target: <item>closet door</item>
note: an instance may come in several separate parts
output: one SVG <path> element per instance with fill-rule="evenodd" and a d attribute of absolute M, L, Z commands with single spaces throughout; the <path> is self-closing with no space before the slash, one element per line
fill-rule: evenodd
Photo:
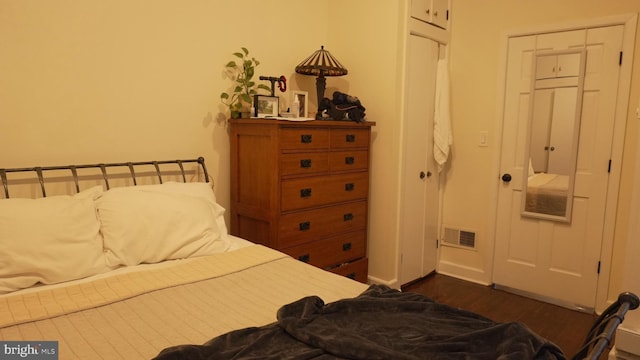
<path fill-rule="evenodd" d="M 501 174 L 509 174 L 510 178 L 501 177 L 499 190 L 493 279 L 496 285 L 565 305 L 591 309 L 595 308 L 601 252 L 605 228 L 605 209 L 608 201 L 615 201 L 616 194 L 608 194 L 610 158 L 617 165 L 622 161 L 612 157 L 620 68 L 619 60 L 624 34 L 622 26 L 610 26 L 581 30 L 509 38 L 501 161 Z M 523 177 L 528 176 L 525 152 L 530 95 L 531 63 L 535 50 L 559 50 L 584 47 L 587 51 L 584 84 L 574 189 L 571 215 L 568 221 L 558 222 L 551 218 L 535 218 L 522 216 L 522 202 L 526 196 Z M 564 143 L 560 138 L 557 143 Z"/>
<path fill-rule="evenodd" d="M 400 283 L 403 284 L 422 277 L 435 270 L 438 208 L 438 182 L 437 169 L 433 155 L 433 129 L 436 69 L 439 56 L 439 44 L 433 40 L 410 34 L 408 46 L 407 101 L 407 115 L 403 125 L 404 153 L 402 166 L 401 215 L 401 233 L 400 242 L 401 250 Z"/>

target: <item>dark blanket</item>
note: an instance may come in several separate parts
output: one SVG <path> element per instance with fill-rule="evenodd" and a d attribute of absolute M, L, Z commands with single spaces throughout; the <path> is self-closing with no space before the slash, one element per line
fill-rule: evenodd
<path fill-rule="evenodd" d="M 421 295 L 410 293 L 403 293 L 384 286 L 372 285 L 369 289 L 356 298 L 342 300 L 327 304 L 314 295 L 284 306 L 278 311 L 276 323 L 262 327 L 244 329 L 231 332 L 213 339 L 203 345 L 183 345 L 165 349 L 155 358 L 159 360 L 178 359 L 312 359 L 316 360 L 333 359 L 506 359 L 566 359 L 558 347 L 535 334 L 521 323 L 497 323 L 476 314 L 437 303 Z"/>

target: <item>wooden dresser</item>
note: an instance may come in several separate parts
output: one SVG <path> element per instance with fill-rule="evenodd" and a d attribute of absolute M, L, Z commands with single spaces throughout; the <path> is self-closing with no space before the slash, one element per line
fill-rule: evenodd
<path fill-rule="evenodd" d="M 308 121 L 302 122 L 255 119 L 231 119 L 230 123 L 231 131 L 231 228 L 232 234 L 282 251 L 302 261 L 355 279 L 362 282 L 367 282 L 367 266 L 366 249 L 369 179 L 370 132 L 373 122 L 357 123 L 350 121 Z"/>

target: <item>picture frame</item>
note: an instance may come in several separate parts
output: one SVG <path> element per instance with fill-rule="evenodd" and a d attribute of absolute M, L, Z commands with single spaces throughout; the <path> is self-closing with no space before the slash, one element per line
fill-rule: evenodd
<path fill-rule="evenodd" d="M 254 98 L 254 116 L 258 118 L 277 117 L 279 114 L 279 96 L 255 95 Z"/>
<path fill-rule="evenodd" d="M 308 91 L 303 91 L 293 90 L 291 97 L 291 104 L 293 104 L 296 98 L 298 99 L 299 105 L 297 113 L 293 115 L 297 118 L 308 118 Z M 292 112 L 295 109 L 291 105 Z"/>

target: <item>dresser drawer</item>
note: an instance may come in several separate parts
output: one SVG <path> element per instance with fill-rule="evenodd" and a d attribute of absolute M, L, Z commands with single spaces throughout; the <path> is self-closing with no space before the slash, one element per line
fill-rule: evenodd
<path fill-rule="evenodd" d="M 354 170 L 363 170 L 368 168 L 369 161 L 368 156 L 368 150 L 352 150 L 346 151 L 330 152 L 328 156 L 329 158 L 329 168 L 331 172 Z"/>
<path fill-rule="evenodd" d="M 297 246 L 282 249 L 282 251 L 299 260 L 321 268 L 326 268 L 334 266 L 365 256 L 365 230 L 362 230 L 340 235 Z"/>
<path fill-rule="evenodd" d="M 368 283 L 368 258 L 363 258 L 343 265 L 329 270 L 332 272 L 350 278 L 363 283 Z"/>
<path fill-rule="evenodd" d="M 329 149 L 330 129 L 314 128 L 298 128 L 294 127 L 288 128 L 280 128 L 280 150 L 294 150 Z"/>
<path fill-rule="evenodd" d="M 286 211 L 295 210 L 353 200 L 364 199 L 368 198 L 368 172 L 353 173 L 324 176 L 320 176 L 297 179 L 285 180 L 281 180 L 281 211 Z"/>
<path fill-rule="evenodd" d="M 297 175 L 310 174 L 327 173 L 329 169 L 329 154 L 326 152 L 317 152 L 315 153 L 289 153 L 280 155 L 280 168 L 282 176 Z"/>
<path fill-rule="evenodd" d="M 331 129 L 331 148 L 335 149 L 348 148 L 368 148 L 370 142 L 369 137 L 370 132 L 366 129 Z"/>
<path fill-rule="evenodd" d="M 287 247 L 304 243 L 316 239 L 359 229 L 365 229 L 366 225 L 367 209 L 367 202 L 365 201 L 351 203 L 292 213 L 281 216 L 279 227 L 278 246 L 283 247 Z"/>

